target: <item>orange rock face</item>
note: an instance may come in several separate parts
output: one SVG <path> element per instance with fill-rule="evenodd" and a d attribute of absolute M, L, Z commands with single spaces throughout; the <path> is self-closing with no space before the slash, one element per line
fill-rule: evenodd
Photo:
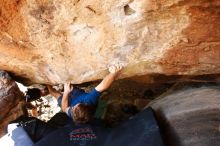
<path fill-rule="evenodd" d="M 134 0 L 111 0 L 91 0 L 87 1 L 75 0 L 0 0 L 0 70 L 5 70 L 9 72 L 22 82 L 27 84 L 36 83 L 53 84 L 62 83 L 69 80 L 73 83 L 79 83 L 96 80 L 104 77 L 107 72 L 107 66 L 117 63 L 123 63 L 126 67 L 122 73 L 121 78 L 137 75 L 157 74 L 174 75 L 187 75 L 220 74 L 220 0 L 156 0 L 146 0 L 142 1 Z"/>
<path fill-rule="evenodd" d="M 188 74 L 189 70 L 194 74 L 201 74 L 214 73 L 219 72 L 220 69 L 218 64 L 220 63 L 220 46 L 219 42 L 220 38 L 220 10 L 218 6 L 217 8 L 211 7 L 203 8 L 205 7 L 191 7 L 188 11 L 192 14 L 191 19 L 191 26 L 186 29 L 183 32 L 184 35 L 187 36 L 187 42 L 182 41 L 165 54 L 165 56 L 162 60 L 163 64 L 163 69 L 169 74 L 176 74 L 177 72 L 180 74 Z"/>

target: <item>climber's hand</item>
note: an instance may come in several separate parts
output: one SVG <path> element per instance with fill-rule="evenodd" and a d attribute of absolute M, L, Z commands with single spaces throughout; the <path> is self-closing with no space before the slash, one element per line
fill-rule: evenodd
<path fill-rule="evenodd" d="M 119 73 L 122 69 L 123 68 L 121 64 L 117 64 L 109 67 L 109 72 L 114 74 Z"/>
<path fill-rule="evenodd" d="M 64 94 L 69 94 L 73 89 L 73 87 L 70 82 L 68 82 L 64 84 Z"/>

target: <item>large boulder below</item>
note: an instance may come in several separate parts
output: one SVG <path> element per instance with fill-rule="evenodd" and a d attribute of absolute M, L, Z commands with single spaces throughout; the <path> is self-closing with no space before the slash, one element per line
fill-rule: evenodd
<path fill-rule="evenodd" d="M 70 80 L 74 83 L 79 83 L 96 80 L 102 78 L 107 72 L 107 67 L 112 64 L 121 63 L 126 66 L 121 76 L 121 78 L 137 75 L 152 74 L 179 75 L 191 75 L 214 74 L 220 73 L 220 0 L 141 0 L 78 0 L 0 0 L 0 69 L 5 70 L 9 72 L 22 82 L 27 84 L 38 83 L 56 84 Z"/>
<path fill-rule="evenodd" d="M 164 98 L 160 98 L 153 101 L 150 105 L 154 110 L 157 117 L 158 122 L 160 125 L 161 129 L 166 145 L 173 146 L 219 146 L 220 144 L 220 109 L 220 86 L 214 86 L 204 87 L 206 86 L 198 88 L 187 88 L 176 91 L 164 96 Z"/>

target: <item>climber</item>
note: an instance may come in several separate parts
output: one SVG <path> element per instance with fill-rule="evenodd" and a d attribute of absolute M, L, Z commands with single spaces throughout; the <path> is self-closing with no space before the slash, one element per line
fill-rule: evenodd
<path fill-rule="evenodd" d="M 97 105 L 99 97 L 100 97 L 102 92 L 110 87 L 110 86 L 117 77 L 121 71 L 122 67 L 121 65 L 117 64 L 117 65 L 109 67 L 109 71 L 110 73 L 103 79 L 101 83 L 92 90 L 91 91 L 87 93 L 83 90 L 75 87 L 75 88 L 68 82 L 64 84 L 64 91 L 63 95 L 52 87 L 53 86 L 48 85 L 48 89 L 51 95 L 55 97 L 58 101 L 58 105 L 61 106 L 62 111 L 66 113 L 68 116 L 72 118 L 75 123 L 85 123 L 91 121 L 93 117 L 93 115 L 95 111 L 95 105 Z"/>

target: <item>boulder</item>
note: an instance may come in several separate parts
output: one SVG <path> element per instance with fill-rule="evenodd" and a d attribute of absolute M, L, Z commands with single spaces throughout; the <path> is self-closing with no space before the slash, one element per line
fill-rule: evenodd
<path fill-rule="evenodd" d="M 53 84 L 63 83 L 68 80 L 74 83 L 81 83 L 101 79 L 106 75 L 108 66 L 116 63 L 120 63 L 126 66 L 120 77 L 121 78 L 130 77 L 136 75 L 161 74 L 168 75 L 189 75 L 220 74 L 220 0 L 214 0 L 144 0 L 140 1 L 136 0 L 88 0 L 84 1 L 80 0 L 9 0 L 11 1 L 0 0 L 0 69 L 10 72 L 15 78 L 23 83 L 30 84 L 36 83 Z"/>
<path fill-rule="evenodd" d="M 14 120 L 25 113 L 24 107 L 25 105 L 24 95 L 23 94 L 19 89 L 17 85 L 6 72 L 2 71 L 0 71 L 0 136 L 1 136 L 6 133 L 7 124 L 11 121 Z"/>
<path fill-rule="evenodd" d="M 154 110 L 157 117 L 157 120 L 160 126 L 166 145 L 173 146 L 215 146 L 220 145 L 220 136 L 219 138 L 220 129 L 219 125 L 220 121 L 220 86 L 204 86 L 197 88 L 184 88 L 174 92 L 165 95 L 158 99 L 151 102 L 150 105 Z"/>

